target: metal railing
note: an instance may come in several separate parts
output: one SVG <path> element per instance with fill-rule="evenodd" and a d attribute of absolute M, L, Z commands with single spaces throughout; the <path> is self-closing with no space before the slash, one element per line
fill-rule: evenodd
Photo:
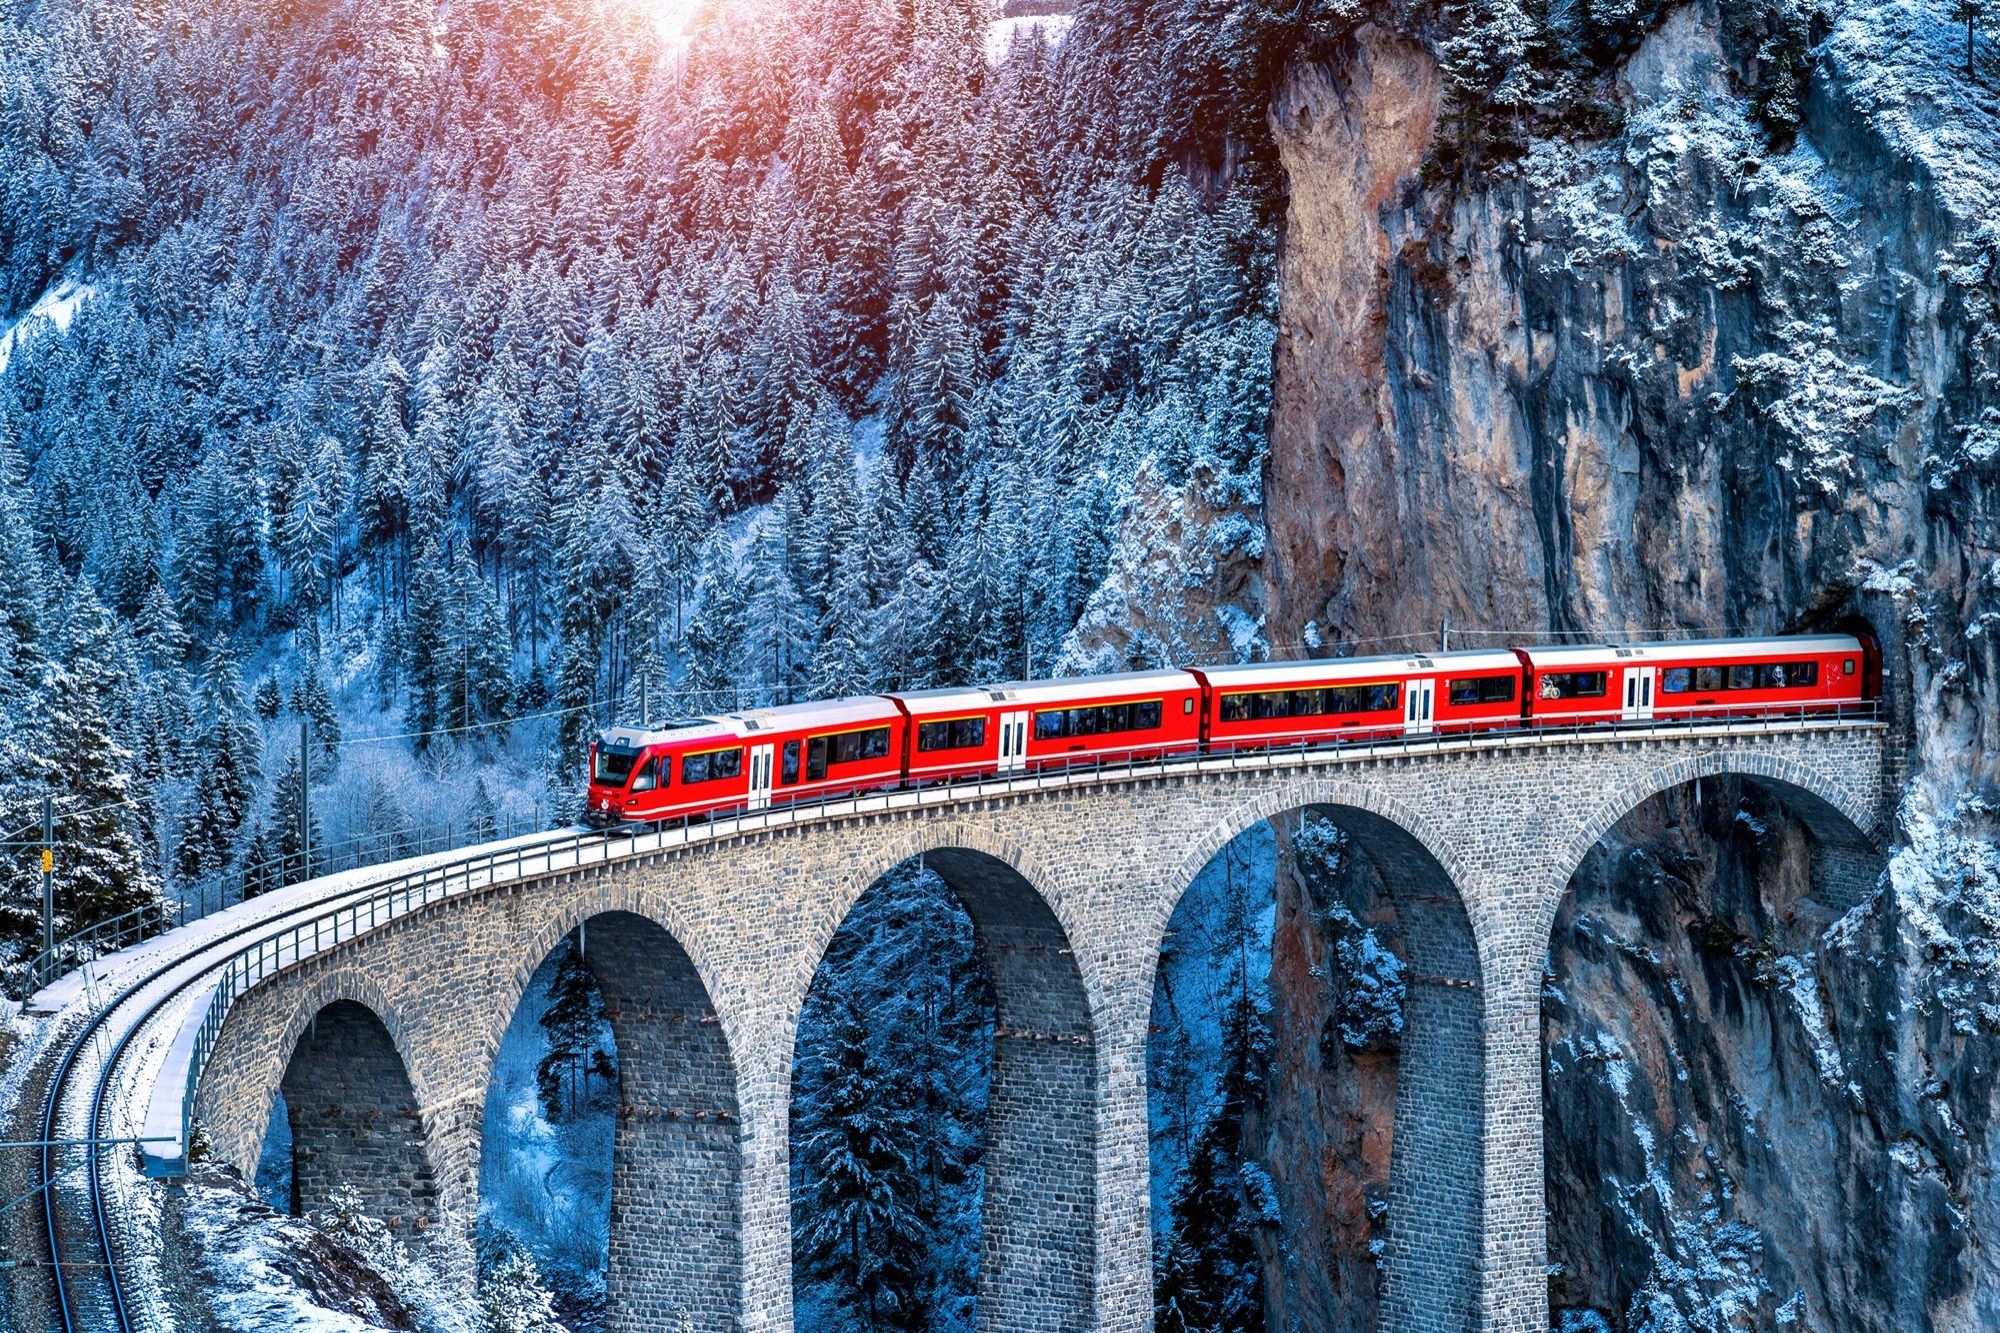
<path fill-rule="evenodd" d="M 326 846 L 296 851 L 251 865 L 234 867 L 219 876 L 191 886 L 194 911 L 190 912 L 190 890 L 184 888 L 177 903 L 153 902 L 69 934 L 32 958 L 26 970 L 26 992 L 32 995 L 75 968 L 258 895 L 324 875 L 341 873 L 381 862 L 448 851 L 460 847 L 541 831 L 544 821 L 539 813 L 497 822 L 491 827 L 468 824 L 456 830 L 448 824 L 441 832 L 415 836 L 392 831 L 362 835 Z"/>
<path fill-rule="evenodd" d="M 572 833 L 412 871 L 372 887 L 369 894 L 254 942 L 223 964 L 192 1043 L 179 1109 L 183 1167 L 191 1136 L 200 1079 L 235 999 L 285 968 L 446 898 L 482 889 L 771 829 L 900 809 L 922 808 L 1014 792 L 1171 776 L 1175 773 L 1291 766 L 1319 756 L 1503 748 L 1529 743 L 1622 739 L 1716 728 L 1753 734 L 1819 724 L 1829 729 L 1882 721 L 1880 701 L 1747 713 L 1742 708 L 1632 721 L 1596 715 L 1512 727 L 1355 734 L 1294 745 L 1264 745 L 1053 765 L 929 786 L 874 788 L 814 800 L 639 826 L 633 831 Z"/>

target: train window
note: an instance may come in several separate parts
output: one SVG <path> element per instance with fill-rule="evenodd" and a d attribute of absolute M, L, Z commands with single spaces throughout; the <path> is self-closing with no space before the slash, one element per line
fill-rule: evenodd
<path fill-rule="evenodd" d="M 806 772 L 808 781 L 818 781 L 824 779 L 827 771 L 828 755 L 828 737 L 821 736 L 809 738 L 807 745 L 807 755 Z"/>
<path fill-rule="evenodd" d="M 1324 712 L 1324 696 L 1320 690 L 1309 690 L 1293 691 L 1290 696 L 1289 716 L 1300 717 L 1320 715 Z"/>
<path fill-rule="evenodd" d="M 684 785 L 736 777 L 740 773 L 742 750 L 738 748 L 683 756 L 681 762 L 681 780 Z"/>
<path fill-rule="evenodd" d="M 1195 699 L 1192 695 L 1184 697 L 1182 711 L 1184 715 L 1192 715 L 1195 709 Z"/>
<path fill-rule="evenodd" d="M 799 777 L 800 759 L 800 741 L 792 740 L 784 743 L 782 754 L 781 781 L 785 784 L 797 783 Z"/>
<path fill-rule="evenodd" d="M 1378 712 L 1399 710 L 1401 695 L 1399 684 L 1373 684 L 1365 687 L 1368 693 L 1368 710 Z"/>
<path fill-rule="evenodd" d="M 1161 721 L 1163 700 L 1145 701 L 1041 712 L 1036 714 L 1036 734 L 1038 739 L 1060 739 L 1159 728 Z M 1242 696 L 1224 696 L 1225 705 L 1233 697 Z"/>
<path fill-rule="evenodd" d="M 1456 706 L 1509 702 L 1515 698 L 1515 679 L 1510 676 L 1493 676 L 1453 680 L 1448 682 L 1448 695 L 1450 703 Z"/>
<path fill-rule="evenodd" d="M 1856 663 L 1855 659 L 1850 658 L 1844 659 L 1843 666 L 1843 674 L 1851 676 L 1855 673 L 1856 667 Z"/>
<path fill-rule="evenodd" d="M 1718 691 L 1723 688 L 1723 675 L 1722 668 L 1714 666 L 1700 666 L 1695 669 L 1695 691 L 1704 693 Z"/>
<path fill-rule="evenodd" d="M 1244 693 L 1232 693 L 1222 695 L 1219 712 L 1220 720 L 1224 722 L 1239 722 L 1249 720 L 1251 715 L 1251 702 L 1254 696 Z"/>
<path fill-rule="evenodd" d="M 613 787 L 624 787 L 641 753 L 639 749 L 600 745 L 597 750 L 592 781 L 598 784 Z"/>
<path fill-rule="evenodd" d="M 1602 671 L 1590 672 L 1544 672 L 1540 679 L 1539 696 L 1545 700 L 1603 697 L 1606 693 L 1607 673 Z"/>
<path fill-rule="evenodd" d="M 1732 664 L 1726 667 L 1727 688 L 1731 690 L 1743 690 L 1756 688 L 1757 671 L 1754 664 Z"/>
<path fill-rule="evenodd" d="M 830 761 L 836 765 L 886 757 L 888 753 L 889 728 L 882 727 L 865 730 L 839 733 L 831 737 L 832 746 Z"/>
<path fill-rule="evenodd" d="M 959 749 L 984 745 L 985 718 L 976 717 L 923 723 L 918 726 L 918 749 L 925 752 L 946 749 Z"/>
<path fill-rule="evenodd" d="M 653 790 L 656 786 L 659 767 L 657 757 L 648 757 L 633 779 L 630 790 L 635 793 Z"/>
<path fill-rule="evenodd" d="M 1661 678 L 1661 692 L 1666 693 L 1686 693 L 1692 689 L 1692 669 L 1685 667 L 1664 669 Z"/>

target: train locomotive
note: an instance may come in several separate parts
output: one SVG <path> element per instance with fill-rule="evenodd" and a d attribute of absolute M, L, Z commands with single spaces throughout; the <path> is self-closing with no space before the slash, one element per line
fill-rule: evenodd
<path fill-rule="evenodd" d="M 611 728 L 591 748 L 586 821 L 602 828 L 749 810 L 883 789 L 1129 761 L 1498 731 L 1804 716 L 1855 709 L 1881 697 L 1883 661 L 1874 638 L 1864 633 L 1490 649 L 1175 669 L 891 693 L 745 710 L 647 728 Z"/>

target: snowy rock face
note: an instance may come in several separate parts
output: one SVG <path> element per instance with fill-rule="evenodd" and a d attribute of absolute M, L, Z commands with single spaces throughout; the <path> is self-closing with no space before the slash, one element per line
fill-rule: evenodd
<path fill-rule="evenodd" d="M 1794 136 L 1775 140 L 1754 106 L 1760 53 L 1731 12 L 1704 3 L 1671 10 L 1589 96 L 1605 104 L 1595 133 L 1527 134 L 1516 152 L 1438 162 L 1451 127 L 1447 77 L 1429 37 L 1368 25 L 1289 68 L 1268 112 L 1287 181 L 1264 569 L 1270 641 L 1366 640 L 1448 621 L 1458 630 L 1640 635 L 1795 631 L 1866 620 L 1883 639 L 1909 783 L 1891 874 L 1875 900 L 1839 924 L 1801 908 L 1807 849 L 1798 823 L 1766 795 L 1725 785 L 1664 798 L 1631 817 L 1578 874 L 1554 935 L 1545 1018 L 1553 1317 L 1561 1327 L 1958 1329 L 2000 1321 L 1992 1160 L 1997 909 L 1991 790 L 2000 732 L 1990 628 L 2000 614 L 1991 472 L 2000 441 L 2000 96 L 1965 81 L 1962 38 L 1943 4 L 1874 0 L 1815 11 Z M 1340 1231 L 1372 1154 L 1347 1161 L 1347 1186 L 1278 1174 L 1288 1237 Z M 1306 982 L 1324 941 L 1279 927 L 1273 1025 L 1313 1020 L 1332 1001 Z M 1274 1078 L 1274 1117 L 1323 1138 L 1333 1068 Z M 1316 1292 L 1295 1312 L 1298 1328 L 1346 1328 L 1352 1316 Z M 1313 909 L 1300 877 L 1280 873 L 1279 922 Z"/>

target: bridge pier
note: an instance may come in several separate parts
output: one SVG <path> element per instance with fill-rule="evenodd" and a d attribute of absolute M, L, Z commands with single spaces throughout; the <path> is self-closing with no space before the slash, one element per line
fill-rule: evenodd
<path fill-rule="evenodd" d="M 615 912 L 594 918 L 587 924 L 585 961 L 598 981 L 618 1051 L 619 1087 L 614 1140 L 606 1326 L 615 1333 L 733 1333 L 742 1327 L 741 1132 L 734 1066 L 710 998 L 685 950 L 657 925 L 631 913 Z"/>

